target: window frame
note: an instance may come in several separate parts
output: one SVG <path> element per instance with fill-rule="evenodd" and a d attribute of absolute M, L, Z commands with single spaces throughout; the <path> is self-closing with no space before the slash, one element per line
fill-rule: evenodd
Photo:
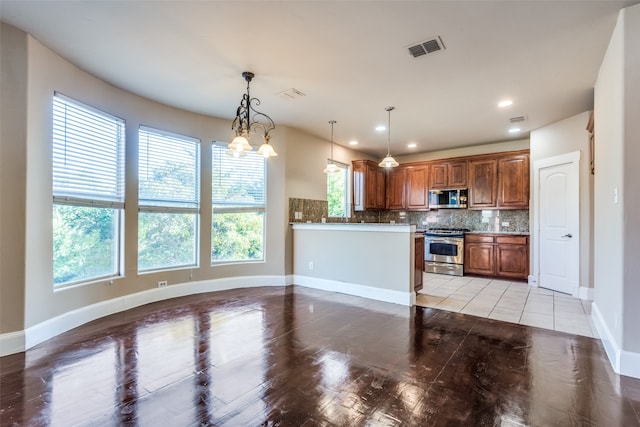
<path fill-rule="evenodd" d="M 83 208 L 109 209 L 113 211 L 113 237 L 112 248 L 113 270 L 107 274 L 56 283 L 55 278 L 56 252 L 52 253 L 52 284 L 54 291 L 89 284 L 103 282 L 124 277 L 124 218 L 125 196 L 126 150 L 126 120 L 62 94 L 55 90 L 52 97 L 51 124 L 51 172 L 52 216 L 56 206 L 67 206 Z M 94 168 L 89 168 L 89 159 L 77 160 L 86 156 L 84 152 L 90 142 L 105 142 L 114 142 L 115 152 L 111 161 L 115 163 L 113 176 L 109 176 L 102 185 L 111 181 L 114 191 L 110 193 L 101 186 L 90 185 L 91 179 L 87 179 L 87 170 L 95 171 L 95 167 L 109 167 L 109 156 L 105 156 L 102 162 L 93 164 Z M 100 125 L 114 125 L 114 134 L 99 139 Z M 73 125 L 83 125 L 81 142 L 73 140 Z M 55 224 L 52 223 L 51 236 L 53 245 L 56 234 Z M 58 158 L 61 147 L 63 160 L 62 166 Z M 64 109 L 63 121 L 59 122 L 61 108 Z M 82 115 L 73 119 L 73 109 Z M 61 126 L 63 134 L 58 133 Z M 92 192 L 86 187 L 93 187 Z M 62 140 L 63 147 L 58 146 Z M 103 191 L 95 191 L 99 187 Z M 76 172 L 72 172 L 75 165 Z M 73 153 L 74 148 L 79 149 Z M 96 117 L 88 120 L 92 116 Z"/>
<path fill-rule="evenodd" d="M 137 175 L 138 179 L 138 233 L 136 240 L 138 249 L 136 263 L 138 274 L 145 274 L 163 271 L 197 268 L 200 260 L 201 222 L 200 214 L 201 192 L 201 140 L 196 138 L 140 124 L 138 131 L 138 151 L 137 155 L 138 165 Z M 159 198 L 155 199 L 143 198 L 140 190 L 141 182 L 140 175 L 142 171 L 141 167 L 143 134 L 152 135 L 179 143 L 193 144 L 195 158 L 194 185 L 194 197 L 191 201 L 163 199 Z M 194 232 L 193 250 L 194 256 L 193 263 L 157 266 L 150 268 L 141 268 L 140 257 L 140 214 L 147 214 L 194 215 Z"/>
<path fill-rule="evenodd" d="M 343 215 L 338 216 L 334 216 L 330 215 L 329 198 L 329 189 L 330 181 L 332 173 L 327 173 L 326 185 L 327 195 L 327 216 L 330 218 L 351 218 L 351 197 L 350 188 L 351 190 L 350 181 L 350 167 L 348 164 L 337 161 L 331 159 L 327 159 L 327 164 L 334 163 L 341 171 L 340 173 L 344 174 L 344 187 L 343 191 L 344 209 Z"/>
<path fill-rule="evenodd" d="M 267 188 L 268 184 L 267 163 L 265 158 L 252 151 L 249 152 L 244 156 L 237 158 L 228 155 L 227 142 L 213 141 L 211 147 L 211 186 L 211 209 L 211 249 L 210 260 L 211 266 L 234 264 L 264 263 L 266 259 L 267 198 Z M 251 213 L 253 212 L 262 214 L 261 252 L 262 256 L 258 259 L 229 259 L 213 260 L 214 242 L 213 228 L 214 220 L 214 216 L 218 214 Z M 225 207 L 216 207 L 215 188 L 216 167 L 218 167 L 216 160 L 216 151 L 222 163 L 222 159 L 234 161 L 241 161 L 249 156 L 262 161 L 262 203 L 236 202 L 230 203 Z"/>

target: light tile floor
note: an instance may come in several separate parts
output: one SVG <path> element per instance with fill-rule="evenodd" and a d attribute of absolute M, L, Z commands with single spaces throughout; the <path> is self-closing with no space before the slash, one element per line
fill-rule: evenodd
<path fill-rule="evenodd" d="M 504 321 L 591 337 L 599 338 L 596 328 L 591 319 L 591 302 L 578 299 L 569 295 L 541 288 L 529 287 L 527 283 L 464 276 L 460 277 L 428 273 L 424 273 L 424 286 L 417 296 L 417 305 L 451 311 Z"/>

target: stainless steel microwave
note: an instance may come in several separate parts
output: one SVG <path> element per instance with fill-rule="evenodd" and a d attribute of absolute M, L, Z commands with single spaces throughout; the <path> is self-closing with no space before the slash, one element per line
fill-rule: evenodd
<path fill-rule="evenodd" d="M 444 190 L 429 190 L 429 208 L 433 209 L 444 208 L 452 208 L 454 209 L 467 208 L 468 193 L 468 189 L 448 189 Z"/>

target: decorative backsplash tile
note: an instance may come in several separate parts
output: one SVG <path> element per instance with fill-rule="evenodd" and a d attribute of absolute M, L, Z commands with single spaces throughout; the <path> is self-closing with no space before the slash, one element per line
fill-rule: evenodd
<path fill-rule="evenodd" d="M 327 222 L 388 223 L 393 222 L 397 223 L 414 224 L 420 229 L 439 227 L 467 228 L 472 231 L 505 232 L 529 232 L 529 210 L 479 210 L 457 209 L 441 209 L 424 212 L 402 211 L 377 211 L 353 212 L 351 218 L 328 218 L 328 201 L 294 198 L 289 198 L 289 222 L 322 222 L 323 218 Z M 295 218 L 295 212 L 301 212 L 301 218 Z"/>

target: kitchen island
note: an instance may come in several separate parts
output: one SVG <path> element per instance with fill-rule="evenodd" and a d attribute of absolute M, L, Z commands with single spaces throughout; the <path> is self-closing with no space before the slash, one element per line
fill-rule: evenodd
<path fill-rule="evenodd" d="M 339 223 L 293 223 L 293 284 L 410 306 L 415 304 L 415 250 L 416 226 L 407 224 Z"/>

